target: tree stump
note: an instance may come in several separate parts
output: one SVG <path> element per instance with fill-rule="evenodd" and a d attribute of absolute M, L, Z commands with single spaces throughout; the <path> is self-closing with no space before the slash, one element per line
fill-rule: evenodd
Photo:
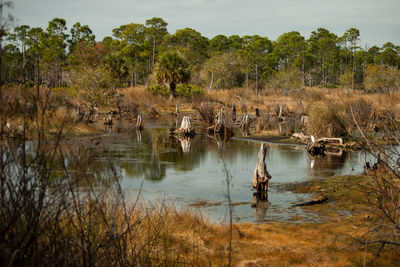
<path fill-rule="evenodd" d="M 180 128 L 177 130 L 173 132 L 175 133 L 182 134 L 182 135 L 191 137 L 195 135 L 195 131 L 192 129 L 190 119 L 188 116 L 184 116 L 182 120 Z"/>
<path fill-rule="evenodd" d="M 142 116 L 140 113 L 137 117 L 136 125 L 136 129 L 141 130 L 143 129 L 143 123 Z"/>
<path fill-rule="evenodd" d="M 104 125 L 109 125 L 109 126 L 113 125 L 113 118 L 111 114 L 108 115 L 108 116 L 104 118 Z"/>
<path fill-rule="evenodd" d="M 251 121 L 250 116 L 247 112 L 243 117 L 243 118 L 239 126 L 242 131 L 244 132 L 248 132 L 250 127 Z"/>
<path fill-rule="evenodd" d="M 236 106 L 233 102 L 232 109 L 232 119 L 234 123 L 236 120 Z"/>
<path fill-rule="evenodd" d="M 266 152 L 267 150 L 266 143 L 261 143 L 260 149 L 258 155 L 258 160 L 255 171 L 254 172 L 253 179 L 252 181 L 253 187 L 257 189 L 257 191 L 267 191 L 268 189 L 268 183 L 271 178 L 271 176 L 267 170 L 267 168 L 265 162 Z"/>
<path fill-rule="evenodd" d="M 216 119 L 214 125 L 211 126 L 206 129 L 209 134 L 217 134 L 221 136 L 225 136 L 229 137 L 233 135 L 233 130 L 232 128 L 227 126 L 226 120 L 222 109 L 219 110 L 221 111 L 217 114 Z"/>

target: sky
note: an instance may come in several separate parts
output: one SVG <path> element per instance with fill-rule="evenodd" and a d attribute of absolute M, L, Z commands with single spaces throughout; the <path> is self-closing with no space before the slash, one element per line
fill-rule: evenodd
<path fill-rule="evenodd" d="M 76 22 L 89 25 L 96 36 L 96 40 L 101 41 L 103 37 L 112 35 L 112 29 L 128 23 L 143 23 L 153 17 L 162 17 L 168 24 L 168 33 L 173 33 L 178 29 L 189 27 L 210 38 L 221 33 L 228 36 L 235 34 L 242 36 L 255 34 L 275 40 L 283 33 L 293 31 L 298 31 L 307 39 L 313 31 L 321 27 L 326 29 L 340 36 L 348 29 L 353 27 L 360 30 L 361 45 L 370 47 L 374 45 L 382 46 L 385 42 L 391 42 L 400 46 L 400 0 L 140 0 L 14 0 L 14 7 L 8 11 L 15 17 L 15 26 L 26 24 L 35 27 L 46 28 L 49 21 L 56 17 L 60 17 L 65 19 L 69 28 Z"/>

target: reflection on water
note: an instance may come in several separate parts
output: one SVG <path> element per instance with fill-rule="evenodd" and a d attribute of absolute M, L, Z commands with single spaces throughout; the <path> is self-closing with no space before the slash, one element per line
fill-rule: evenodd
<path fill-rule="evenodd" d="M 172 137 L 168 135 L 168 128 L 150 128 L 143 131 L 128 130 L 116 132 L 115 127 L 112 131 L 101 137 L 100 144 L 96 145 L 94 140 L 90 145 L 90 162 L 91 168 L 100 170 L 104 163 L 112 163 L 120 172 L 122 176 L 122 186 L 128 192 L 137 193 L 143 180 L 143 197 L 148 201 L 164 200 L 173 202 L 178 205 L 186 205 L 196 203 L 227 203 L 225 178 L 221 158 L 222 154 L 232 179 L 231 199 L 234 205 L 234 220 L 239 221 L 258 221 L 285 220 L 295 217 L 306 217 L 312 219 L 309 215 L 304 214 L 301 208 L 291 208 L 293 204 L 308 200 L 310 196 L 302 194 L 294 194 L 276 189 L 278 184 L 349 174 L 361 173 L 365 160 L 365 155 L 358 153 L 349 153 L 329 154 L 324 157 L 310 157 L 303 146 L 268 144 L 269 152 L 266 159 L 268 171 L 272 176 L 268 195 L 253 195 L 254 191 L 251 184 L 252 175 L 257 162 L 258 142 L 239 140 L 235 139 L 223 140 L 214 137 L 199 135 L 192 139 Z M 227 215 L 226 210 L 226 204 L 220 205 L 204 205 L 203 210 L 207 212 L 213 221 L 224 221 Z"/>

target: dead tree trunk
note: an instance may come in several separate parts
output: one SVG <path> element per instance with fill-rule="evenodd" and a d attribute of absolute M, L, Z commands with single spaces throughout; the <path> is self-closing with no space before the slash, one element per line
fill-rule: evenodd
<path fill-rule="evenodd" d="M 258 155 L 258 160 L 255 171 L 254 172 L 253 179 L 252 181 L 253 187 L 257 189 L 257 191 L 267 191 L 268 189 L 268 183 L 271 178 L 271 176 L 267 170 L 266 163 L 265 165 L 265 160 L 267 148 L 265 143 L 261 143 L 260 149 Z"/>
<path fill-rule="evenodd" d="M 142 130 L 143 128 L 143 123 L 142 116 L 140 113 L 137 117 L 136 125 L 136 129 Z"/>

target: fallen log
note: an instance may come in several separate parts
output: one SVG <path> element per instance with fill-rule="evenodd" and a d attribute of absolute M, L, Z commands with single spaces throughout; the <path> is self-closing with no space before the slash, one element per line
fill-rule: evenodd
<path fill-rule="evenodd" d="M 252 181 L 253 187 L 257 189 L 257 191 L 267 191 L 268 189 L 268 183 L 271 178 L 271 176 L 267 170 L 265 159 L 267 150 L 266 143 L 262 142 L 260 148 L 258 155 L 258 160 L 254 173 Z"/>
<path fill-rule="evenodd" d="M 312 197 L 314 198 L 310 201 L 305 202 L 293 205 L 294 206 L 308 206 L 317 204 L 321 204 L 324 203 L 328 201 L 328 197 L 326 196 L 315 196 L 317 197 Z"/>

